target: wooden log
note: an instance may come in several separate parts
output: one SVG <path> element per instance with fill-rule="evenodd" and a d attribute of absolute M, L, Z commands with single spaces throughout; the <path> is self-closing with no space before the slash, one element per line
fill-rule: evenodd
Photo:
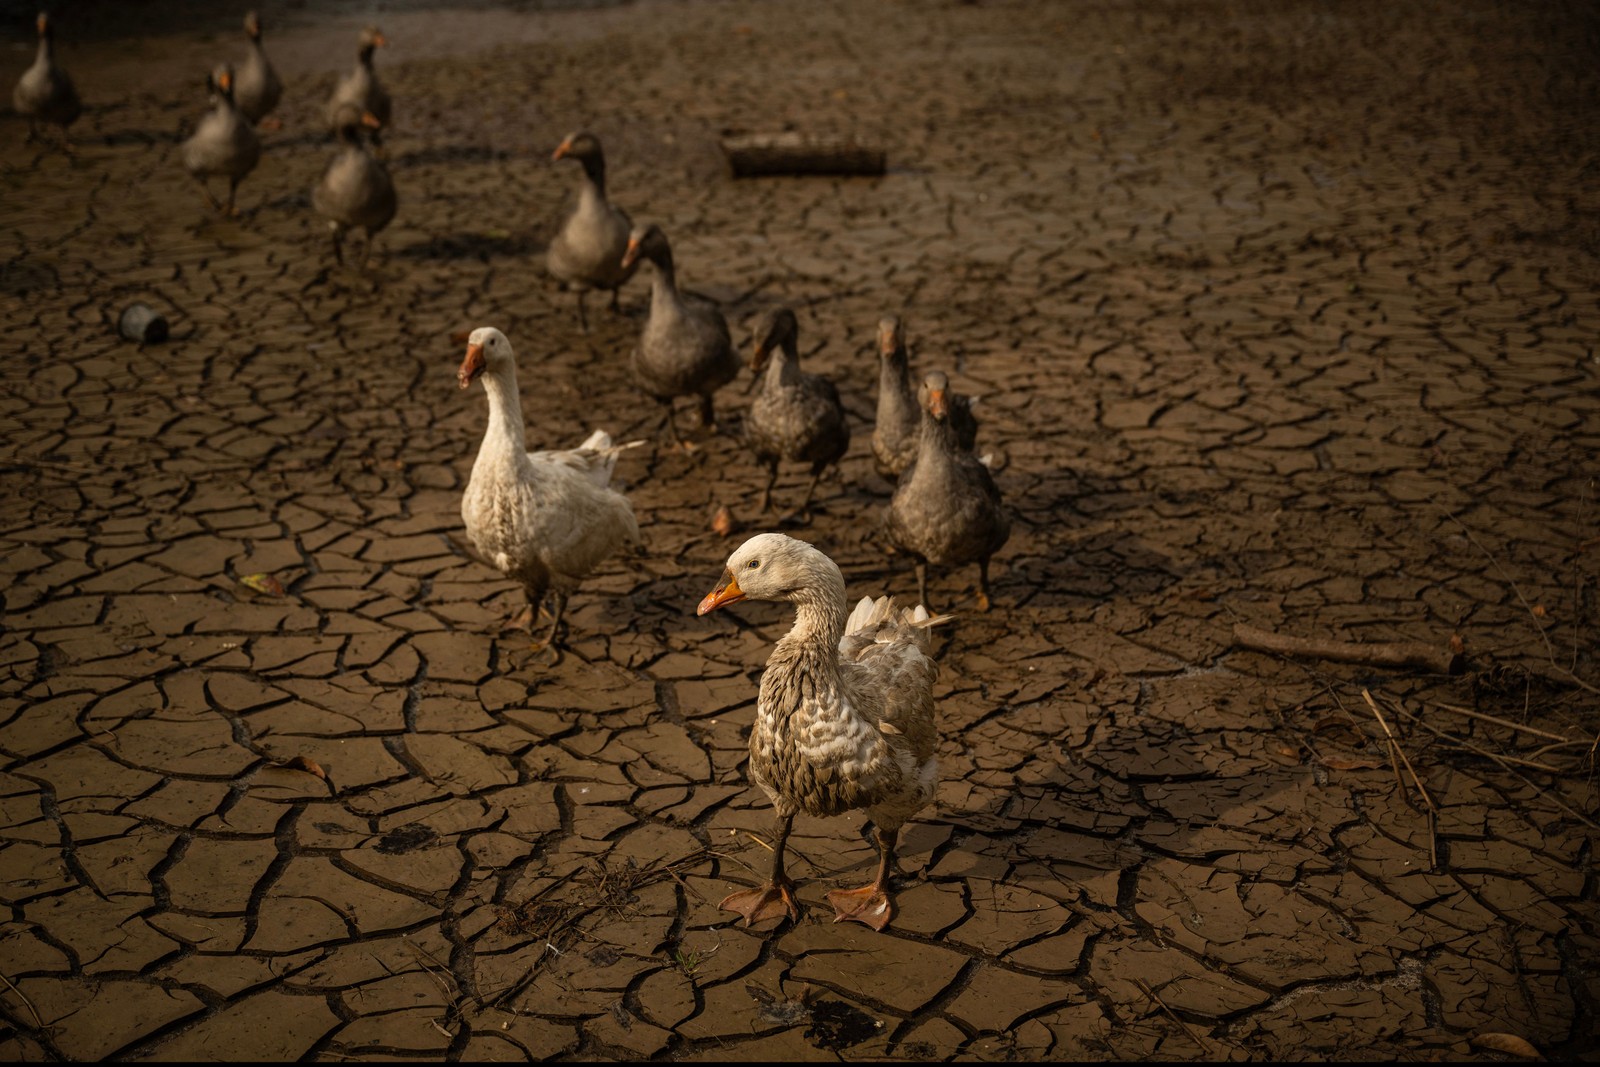
<path fill-rule="evenodd" d="M 1234 627 L 1235 642 L 1243 647 L 1291 656 L 1298 656 L 1384 667 L 1420 667 L 1438 674 L 1458 675 L 1465 669 L 1465 656 L 1449 647 L 1437 647 L 1421 642 L 1354 642 L 1325 639 L 1302 638 L 1261 629 L 1238 622 Z"/>
<path fill-rule="evenodd" d="M 841 139 L 814 137 L 794 131 L 773 133 L 730 134 L 722 137 L 721 144 L 735 178 L 778 175 L 882 175 L 885 170 L 885 151 Z"/>

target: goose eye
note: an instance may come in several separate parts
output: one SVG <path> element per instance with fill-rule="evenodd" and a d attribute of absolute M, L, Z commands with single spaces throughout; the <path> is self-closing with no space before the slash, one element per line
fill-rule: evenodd
<path fill-rule="evenodd" d="M 747 569 L 758 569 L 760 565 L 760 560 L 750 560 L 746 565 Z"/>

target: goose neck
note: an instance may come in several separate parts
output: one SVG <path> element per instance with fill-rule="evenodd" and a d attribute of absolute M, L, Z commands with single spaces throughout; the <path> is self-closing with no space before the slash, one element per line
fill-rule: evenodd
<path fill-rule="evenodd" d="M 520 396 L 515 371 L 509 368 L 503 371 L 486 373 L 482 378 L 489 405 L 489 420 L 484 441 L 498 441 L 518 452 L 526 452 L 526 432 L 520 406 Z"/>

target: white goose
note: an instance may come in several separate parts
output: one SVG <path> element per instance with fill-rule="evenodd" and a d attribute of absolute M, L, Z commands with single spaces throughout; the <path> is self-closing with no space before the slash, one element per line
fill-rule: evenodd
<path fill-rule="evenodd" d="M 481 378 L 489 401 L 488 425 L 462 501 L 462 517 L 471 542 L 486 561 L 522 584 L 528 596 L 527 623 L 530 629 L 547 592 L 553 598 L 550 629 L 538 648 L 556 642 L 567 597 L 596 567 L 627 544 L 639 540 L 639 531 L 629 500 L 609 485 L 618 452 L 632 445 L 613 446 L 609 434 L 597 429 L 581 446 L 573 450 L 528 452 L 512 346 L 500 329 L 482 326 L 471 333 L 457 379 L 462 390 Z"/>
<path fill-rule="evenodd" d="M 744 926 L 770 918 L 800 918 L 784 866 L 785 844 L 797 812 L 829 817 L 864 808 L 874 825 L 881 856 L 875 880 L 862 888 L 828 892 L 836 921 L 855 920 L 882 931 L 893 917 L 888 885 L 894 868 L 898 829 L 933 798 L 936 782 L 934 705 L 931 690 L 938 668 L 927 653 L 928 629 L 952 616 L 930 617 L 925 608 L 895 610 L 891 597 L 863 598 L 847 618 L 844 581 L 837 565 L 817 548 L 782 534 L 765 532 L 749 539 L 730 556 L 721 582 L 699 603 L 699 615 L 744 599 L 786 600 L 796 605 L 795 625 L 775 646 L 761 679 L 756 718 L 749 740 L 749 774 L 774 803 L 778 824 L 771 876 L 763 887 L 732 893 L 719 906 L 744 916 Z"/>

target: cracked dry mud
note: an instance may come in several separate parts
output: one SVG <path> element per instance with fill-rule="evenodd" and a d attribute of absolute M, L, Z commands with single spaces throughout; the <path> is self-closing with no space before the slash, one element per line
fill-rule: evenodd
<path fill-rule="evenodd" d="M 288 92 L 237 222 L 211 218 L 177 162 L 175 140 L 202 109 L 202 72 L 243 47 L 232 12 L 138 28 L 106 4 L 94 38 L 60 17 L 61 55 L 88 103 L 69 161 L 6 120 L 0 205 L 5 626 L 0 642 L 0 1054 L 7 1058 L 1105 1058 L 1462 1057 L 1493 1031 L 1568 1057 L 1596 1050 L 1595 788 L 1580 761 L 1600 727 L 1597 652 L 1598 250 L 1593 12 L 1577 4 L 1041 3 L 814 5 L 689 0 L 548 11 L 385 11 L 379 70 L 397 99 L 388 149 L 402 203 L 366 274 L 333 268 L 307 193 L 330 150 L 316 122 L 366 9 L 264 10 Z M 905 314 L 915 358 L 974 394 L 1016 530 L 994 565 L 996 610 L 975 613 L 973 567 L 935 577 L 931 596 L 961 617 L 938 642 L 941 789 L 904 837 L 897 917 L 887 933 L 828 923 L 822 893 L 866 878 L 875 857 L 858 817 L 799 821 L 790 849 L 805 918 L 777 929 L 738 929 L 714 903 L 766 867 L 770 810 L 742 773 L 758 674 L 787 617 L 777 604 L 693 616 L 735 543 L 710 529 L 721 504 L 750 532 L 763 475 L 738 444 L 739 388 L 722 393 L 728 427 L 695 459 L 634 449 L 619 464 L 649 544 L 590 580 L 570 603 L 571 649 L 556 665 L 494 629 L 522 592 L 459 551 L 459 500 L 486 414 L 481 391 L 456 391 L 454 330 L 495 323 L 517 343 L 533 445 L 572 444 L 597 425 L 625 439 L 655 431 L 625 367 L 648 289 L 639 280 L 581 336 L 571 300 L 540 277 L 541 249 L 577 178 L 547 155 L 579 126 L 602 136 L 618 203 L 669 231 L 686 285 L 723 301 L 736 324 L 781 301 L 798 307 L 810 365 L 836 378 L 856 439 L 805 535 L 840 562 L 852 596 L 916 586 L 875 540 L 887 487 L 872 471 L 873 327 L 885 311 Z M 892 169 L 882 179 L 727 179 L 718 131 L 783 126 L 883 145 Z M 1283 658 L 1234 646 L 1236 621 L 1306 637 L 1467 643 L 1463 676 Z M 138 298 L 170 316 L 172 340 L 141 348 L 115 338 L 107 318 Z M 1398 786 L 1364 687 L 1390 718 L 1438 813 Z M 8 46 L 0 72 L 10 86 L 31 53 Z M 779 502 L 801 492 L 805 472 L 788 467 Z M 241 584 L 258 573 L 282 582 L 281 597 Z"/>

